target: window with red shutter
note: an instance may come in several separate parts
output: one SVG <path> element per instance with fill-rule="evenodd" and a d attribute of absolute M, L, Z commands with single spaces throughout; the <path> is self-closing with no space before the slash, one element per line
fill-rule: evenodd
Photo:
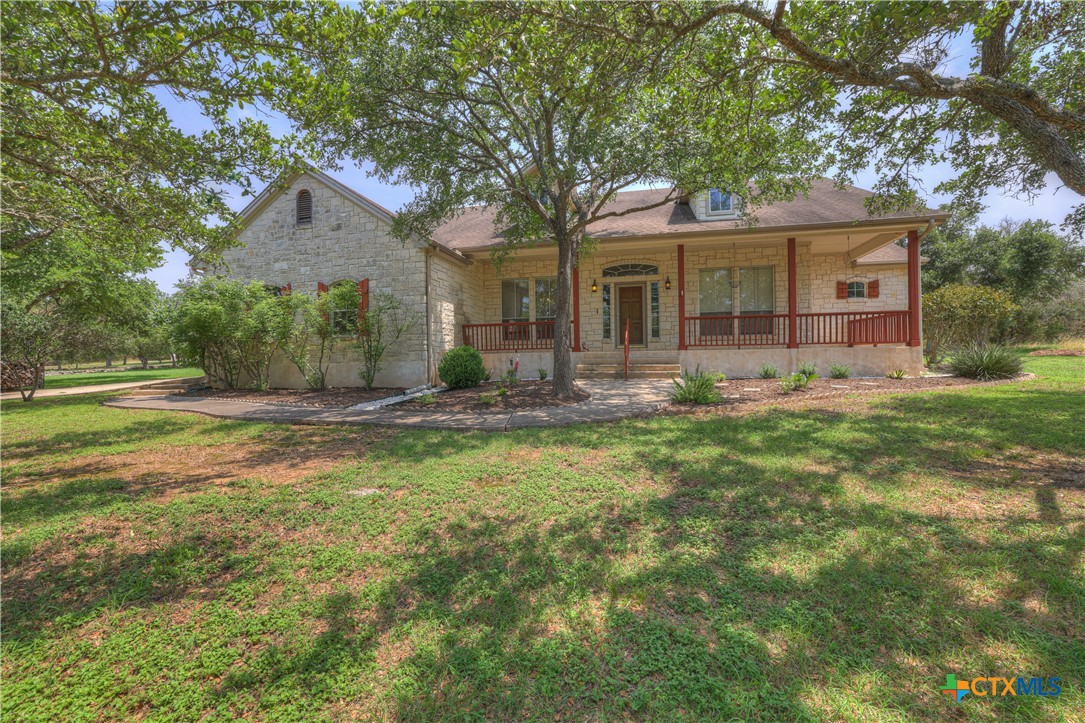
<path fill-rule="evenodd" d="M 836 287 L 836 299 L 848 299 L 848 283 L 845 281 L 838 281 Z"/>
<path fill-rule="evenodd" d="M 365 320 L 365 316 L 369 309 L 369 281 L 367 278 L 359 281 L 357 285 L 359 297 L 358 306 L 358 322 L 360 326 L 364 324 Z"/>

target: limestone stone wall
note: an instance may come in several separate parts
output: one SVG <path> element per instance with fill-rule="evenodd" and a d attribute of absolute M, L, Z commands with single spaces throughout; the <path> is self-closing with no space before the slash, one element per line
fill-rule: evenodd
<path fill-rule="evenodd" d="M 436 380 L 436 369 L 444 353 L 455 346 L 463 344 L 462 329 L 464 323 L 479 323 L 485 320 L 482 286 L 483 265 L 473 262 L 465 264 L 443 253 L 432 251 L 429 257 L 430 296 L 429 300 L 430 318 L 430 341 L 433 352 L 430 360 L 432 376 Z"/>
<path fill-rule="evenodd" d="M 852 312 L 902 310 L 908 309 L 907 290 L 907 269 L 906 265 L 852 266 L 842 255 L 816 255 L 812 257 L 809 280 L 811 292 L 816 305 L 816 311 L 827 312 Z M 836 299 L 836 286 L 838 281 L 867 281 L 879 280 L 879 298 Z"/>
<path fill-rule="evenodd" d="M 413 330 L 387 351 L 377 383 L 382 386 L 412 386 L 426 382 L 425 278 L 426 266 L 424 249 L 391 236 L 391 225 L 311 175 L 301 175 L 290 188 L 278 196 L 239 233 L 240 246 L 225 253 L 226 273 L 239 279 L 263 281 L 278 286 L 292 285 L 294 292 L 316 294 L 318 283 L 332 284 L 338 281 L 370 279 L 370 293 L 393 293 L 418 320 Z M 335 354 L 329 370 L 329 384 L 333 386 L 359 385 L 357 353 L 342 347 Z M 304 386 L 304 381 L 293 365 L 281 358 L 273 364 L 271 386 Z M 303 188 L 311 191 L 313 204 L 312 224 L 295 224 L 295 196 Z"/>

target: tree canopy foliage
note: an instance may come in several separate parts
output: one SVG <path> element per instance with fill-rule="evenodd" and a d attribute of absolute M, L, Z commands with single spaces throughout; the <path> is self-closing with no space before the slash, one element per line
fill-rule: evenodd
<path fill-rule="evenodd" d="M 5 119 L 0 147 L 4 286 L 33 304 L 50 295 L 81 289 L 83 296 L 106 293 L 121 275 L 143 272 L 161 263 L 163 243 L 198 255 L 215 252 L 227 241 L 231 213 L 223 199 L 224 184 L 247 187 L 251 177 L 269 178 L 292 160 L 288 145 L 274 140 L 266 122 L 247 115 L 246 107 L 271 101 L 281 87 L 272 79 L 303 51 L 285 40 L 286 34 L 323 11 L 323 7 L 285 3 L 181 2 L 29 2 L 6 4 L 0 22 L 2 46 L 0 111 Z M 199 114 L 203 130 L 185 130 L 175 120 L 178 113 Z"/>
<path fill-rule="evenodd" d="M 1085 278 L 1085 248 L 1069 237 L 1059 234 L 1050 223 L 1042 221 L 1017 222 L 1008 220 L 996 227 L 976 224 L 974 219 L 965 217 L 954 219 L 930 234 L 924 241 L 924 254 L 928 259 L 923 268 L 923 284 L 925 289 L 932 291 L 948 284 L 976 284 L 995 288 L 1007 293 L 1018 303 L 1047 300 L 1064 292 L 1075 282 Z"/>
<path fill-rule="evenodd" d="M 832 144 L 826 146 L 827 157 L 845 177 L 873 166 L 879 174 L 877 210 L 914 205 L 923 190 L 953 193 L 958 211 L 974 212 L 992 187 L 1029 198 L 1043 189 L 1051 173 L 1074 195 L 1069 195 L 1067 224 L 1080 232 L 1085 222 L 1085 108 L 1085 3 L 1012 1 L 858 2 L 692 2 L 672 0 L 662 3 L 634 3 L 628 11 L 636 18 L 627 26 L 574 19 L 586 33 L 616 36 L 628 42 L 664 46 L 668 39 L 696 37 L 701 58 L 727 56 L 736 34 L 744 38 L 741 61 L 748 70 L 788 69 L 781 82 L 800 88 L 836 110 L 822 118 L 838 128 Z M 948 160 L 956 173 L 934 189 L 922 189 L 924 168 Z M 705 64 L 703 82 L 729 82 L 730 67 Z"/>

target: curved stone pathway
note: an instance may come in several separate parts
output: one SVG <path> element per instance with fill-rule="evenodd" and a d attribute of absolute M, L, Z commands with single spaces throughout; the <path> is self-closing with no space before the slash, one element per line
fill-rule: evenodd
<path fill-rule="evenodd" d="M 650 414 L 667 406 L 672 386 L 670 380 L 640 380 L 636 381 L 584 381 L 579 385 L 591 395 L 590 399 L 575 405 L 498 413 L 448 413 L 388 407 L 375 409 L 294 407 L 188 396 L 147 396 L 118 398 L 105 402 L 106 406 L 119 408 L 193 412 L 213 417 L 246 421 L 322 425 L 367 424 L 411 427 L 502 431 L 530 427 L 555 427 L 587 422 L 609 421 Z"/>

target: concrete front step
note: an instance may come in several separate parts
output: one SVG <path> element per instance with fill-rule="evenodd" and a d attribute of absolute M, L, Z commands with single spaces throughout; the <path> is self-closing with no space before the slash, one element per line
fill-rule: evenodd
<path fill-rule="evenodd" d="M 642 380 L 669 380 L 679 376 L 679 372 L 645 371 L 634 370 L 631 366 L 628 377 L 631 380 L 635 379 Z M 624 369 L 617 372 L 593 372 L 577 373 L 577 378 L 581 380 L 620 380 L 625 379 Z"/>
<path fill-rule="evenodd" d="M 650 371 L 671 372 L 676 374 L 680 373 L 681 369 L 680 365 L 676 363 L 644 363 L 639 361 L 635 362 L 630 361 L 630 369 L 636 369 L 640 371 Z M 624 371 L 625 365 L 622 361 L 621 363 L 600 363 L 578 364 L 576 368 L 578 374 L 582 372 L 609 372 Z"/>
<path fill-rule="evenodd" d="M 681 366 L 676 363 L 648 363 L 638 360 L 629 364 L 629 379 L 671 379 L 681 374 Z M 625 379 L 625 367 L 624 362 L 620 363 L 601 363 L 577 364 L 576 373 L 577 378 L 586 380 L 621 379 Z"/>
<path fill-rule="evenodd" d="M 678 363 L 679 357 L 678 352 L 671 350 L 660 350 L 630 349 L 630 360 L 650 362 L 673 363 Z M 576 360 L 580 363 L 596 363 L 619 362 L 624 360 L 624 350 L 613 350 L 582 352 L 576 354 Z"/>

